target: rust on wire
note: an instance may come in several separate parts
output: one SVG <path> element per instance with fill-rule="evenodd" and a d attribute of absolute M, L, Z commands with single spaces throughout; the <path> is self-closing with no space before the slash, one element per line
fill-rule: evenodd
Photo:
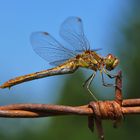
<path fill-rule="evenodd" d="M 41 104 L 14 104 L 10 105 L 0 106 L 0 117 L 5 117 L 12 118 L 10 117 L 18 118 L 16 117 L 20 118 L 43 117 L 51 116 L 64 115 L 76 115 L 93 116 L 96 114 L 93 108 L 91 108 L 91 103 L 94 103 L 90 101 L 89 105 L 78 106 L 76 107 L 60 105 Z M 95 109 L 100 108 L 101 117 L 98 113 L 98 116 L 102 119 L 117 119 L 120 113 L 120 111 L 122 115 L 135 114 L 140 114 L 140 99 L 127 99 L 122 101 L 122 106 L 118 106 L 120 105 L 115 101 L 102 101 L 94 102 L 98 107 Z M 118 115 L 117 113 L 118 110 Z M 130 101 L 130 105 L 129 103 Z M 116 110 L 117 108 L 117 112 Z"/>
<path fill-rule="evenodd" d="M 115 100 L 118 104 L 122 105 L 122 99 L 123 101 L 122 92 L 122 71 L 119 71 L 116 77 L 116 81 L 115 85 L 116 83 L 115 92 Z"/>

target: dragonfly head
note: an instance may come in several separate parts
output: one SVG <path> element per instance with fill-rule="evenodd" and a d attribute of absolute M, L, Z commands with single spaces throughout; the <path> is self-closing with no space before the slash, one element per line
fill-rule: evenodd
<path fill-rule="evenodd" d="M 118 64 L 119 62 L 118 58 L 117 58 L 111 54 L 108 54 L 105 59 L 105 68 L 110 71 L 114 69 Z"/>

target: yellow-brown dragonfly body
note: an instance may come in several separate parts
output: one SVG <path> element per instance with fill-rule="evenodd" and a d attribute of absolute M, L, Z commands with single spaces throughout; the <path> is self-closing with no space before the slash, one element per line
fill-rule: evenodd
<path fill-rule="evenodd" d="M 80 67 L 85 68 L 87 68 L 93 70 L 94 72 L 86 82 L 85 85 L 87 85 L 87 88 L 90 93 L 89 86 L 91 82 L 95 75 L 95 73 L 98 69 L 103 75 L 103 72 L 109 76 L 109 77 L 113 77 L 107 72 L 110 71 L 114 69 L 118 64 L 118 59 L 114 56 L 111 54 L 109 54 L 105 57 L 101 57 L 101 56 L 97 54 L 96 50 L 91 50 L 88 41 L 85 36 L 83 30 L 82 24 L 82 20 L 80 18 L 76 17 L 71 17 L 67 19 L 66 19 L 62 25 L 61 27 L 60 34 L 71 46 L 74 46 L 74 48 L 69 49 L 65 47 L 64 47 L 58 42 L 49 34 L 46 32 L 36 32 L 32 34 L 31 39 L 32 45 L 35 52 L 48 61 L 52 63 L 49 63 L 56 66 L 56 67 L 50 69 L 21 76 L 11 79 L 0 86 L 0 88 L 9 88 L 15 85 L 28 81 L 45 77 L 57 75 L 66 74 L 72 73 Z M 74 25 L 76 27 L 71 27 Z"/>

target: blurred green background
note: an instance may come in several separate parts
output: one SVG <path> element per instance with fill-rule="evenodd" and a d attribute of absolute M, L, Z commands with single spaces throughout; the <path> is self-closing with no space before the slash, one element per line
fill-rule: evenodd
<path fill-rule="evenodd" d="M 139 98 L 140 92 L 140 28 L 140 1 L 131 1 L 128 10 L 122 10 L 122 16 L 120 12 L 121 22 L 114 24 L 115 31 L 113 33 L 113 38 L 107 40 L 114 52 L 118 57 L 120 61 L 120 65 L 116 72 L 120 69 L 123 71 L 123 90 L 124 98 Z M 96 131 L 92 134 L 88 129 L 87 124 L 87 117 L 82 116 L 66 116 L 62 117 L 43 118 L 35 119 L 13 119 L 1 118 L 0 121 L 0 140 L 7 140 L 11 139 L 16 140 L 43 140 L 47 139 L 52 140 L 62 139 L 73 140 L 81 140 L 83 139 L 94 140 L 98 139 Z M 89 73 L 81 70 L 76 71 L 73 75 L 63 76 L 62 75 L 63 79 L 53 79 L 53 81 L 57 80 L 59 83 L 59 80 L 63 83 L 58 86 L 56 81 L 54 84 L 53 90 L 54 94 L 50 99 L 45 101 L 45 95 L 43 102 L 40 97 L 38 103 L 49 103 L 69 105 L 80 105 L 87 104 L 91 99 L 87 92 L 82 88 L 82 84 L 86 78 L 90 75 Z M 136 140 L 140 138 L 140 132 L 139 134 L 140 126 L 140 115 L 130 115 L 132 116 L 127 116 L 117 129 L 113 129 L 111 121 L 104 121 L 103 125 L 105 133 L 105 138 L 108 140 L 114 139 L 113 140 L 118 139 L 122 140 L 125 139 L 129 140 L 133 139 Z M 28 91 L 23 92 L 25 87 L 15 90 L 13 95 L 13 93 L 9 95 L 10 91 L 3 91 L 3 94 L 7 94 L 5 96 L 1 95 L 1 106 L 2 104 L 29 102 L 29 103 L 36 102 L 36 100 L 30 100 L 26 101 L 28 94 L 33 94 Z M 98 79 L 96 77 L 92 85 L 93 90 L 98 98 L 103 100 L 106 99 L 113 99 L 114 95 L 111 94 L 115 91 L 112 89 L 107 89 L 101 86 L 101 81 Z M 44 92 L 48 92 L 47 89 L 48 84 L 47 83 L 43 85 L 45 87 Z M 88 18 L 93 17 L 91 12 Z M 5 75 L 0 74 L 4 80 Z M 22 95 L 22 98 L 19 97 L 20 91 Z M 6 96 L 11 96 L 8 101 Z M 91 23 L 85 24 L 85 27 L 88 26 Z M 12 60 L 6 61 L 12 64 Z M 55 96 L 56 100 L 52 100 L 53 96 Z M 127 4 L 128 0 L 122 3 Z M 102 13 L 102 8 L 98 10 Z M 14 58 L 18 56 L 13 54 Z M 92 3 L 96 5 L 96 1 Z M 77 2 L 76 6 L 80 6 Z M 90 11 L 94 12 L 94 8 Z M 62 6 L 69 6 L 65 4 Z M 38 18 L 39 14 L 35 17 Z M 108 48 L 107 52 L 110 53 Z M 59 92 L 57 95 L 54 93 Z M 123 1 L 117 1 L 121 3 Z M 6 47 L 5 45 L 0 47 Z M 21 71 L 18 68 L 17 71 Z M 0 66 L 3 62 L 2 60 Z M 27 65 L 22 65 L 25 67 Z M 102 5 L 102 2 L 99 3 Z M 69 13 L 71 12 L 69 9 Z M 95 28 L 90 25 L 94 29 Z M 106 28 L 106 26 L 103 27 Z M 111 32 L 111 30 L 108 31 Z"/>

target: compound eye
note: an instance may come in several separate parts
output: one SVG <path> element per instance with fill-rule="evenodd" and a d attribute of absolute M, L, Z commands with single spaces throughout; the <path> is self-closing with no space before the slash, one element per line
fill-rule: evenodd
<path fill-rule="evenodd" d="M 119 61 L 117 58 L 116 59 L 113 64 L 114 69 L 117 65 L 118 65 Z"/>
<path fill-rule="evenodd" d="M 111 54 L 108 54 L 107 57 L 108 60 L 110 60 L 114 58 L 115 57 Z"/>

